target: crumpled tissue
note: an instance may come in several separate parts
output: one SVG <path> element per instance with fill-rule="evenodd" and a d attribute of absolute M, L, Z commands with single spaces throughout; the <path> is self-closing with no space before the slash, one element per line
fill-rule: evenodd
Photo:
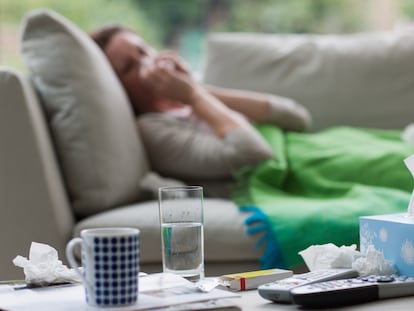
<path fill-rule="evenodd" d="M 356 270 L 360 276 L 371 275 L 375 274 L 380 275 L 389 275 L 395 273 L 396 271 L 393 267 L 391 262 L 385 259 L 383 254 L 375 249 L 372 245 L 368 246 L 365 257 L 356 249 L 356 245 L 338 247 L 331 243 L 321 245 L 313 245 L 304 250 L 299 252 L 308 268 L 311 271 L 322 269 L 328 269 L 343 268 Z"/>
<path fill-rule="evenodd" d="M 315 245 L 311 246 L 304 250 L 298 253 L 304 258 L 305 263 L 310 271 L 318 270 L 322 269 L 339 268 L 350 268 L 352 265 L 352 263 L 356 258 L 361 256 L 360 252 L 356 251 L 356 245 L 338 247 L 332 243 L 321 245 Z"/>
<path fill-rule="evenodd" d="M 83 281 L 74 269 L 70 269 L 58 259 L 58 252 L 52 247 L 46 244 L 34 242 L 32 242 L 29 253 L 29 259 L 20 255 L 16 256 L 13 260 L 14 265 L 24 269 L 25 280 L 28 285 L 39 286 L 45 286 L 53 284 L 70 283 L 79 283 Z"/>
<path fill-rule="evenodd" d="M 396 273 L 396 271 L 393 267 L 391 261 L 385 259 L 383 253 L 375 249 L 374 245 L 369 245 L 366 253 L 365 257 L 361 257 L 357 259 L 353 262 L 352 267 L 354 270 L 358 271 L 361 276 L 378 274 L 376 275 L 388 275 Z"/>

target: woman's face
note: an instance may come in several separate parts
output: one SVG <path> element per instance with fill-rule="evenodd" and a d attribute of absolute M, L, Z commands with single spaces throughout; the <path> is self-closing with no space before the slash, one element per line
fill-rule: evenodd
<path fill-rule="evenodd" d="M 156 95 L 152 91 L 140 77 L 140 67 L 147 61 L 152 62 L 157 55 L 157 51 L 146 43 L 143 39 L 133 32 L 127 31 L 121 31 L 113 36 L 106 47 L 104 51 L 107 57 L 124 87 L 128 95 L 134 110 L 138 113 L 143 113 L 152 111 L 153 107 L 152 106 L 156 97 Z"/>

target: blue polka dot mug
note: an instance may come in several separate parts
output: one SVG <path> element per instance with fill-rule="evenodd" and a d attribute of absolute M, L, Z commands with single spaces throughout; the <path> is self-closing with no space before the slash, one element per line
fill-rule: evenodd
<path fill-rule="evenodd" d="M 81 275 L 85 289 L 86 299 L 87 303 L 92 306 L 103 307 L 113 307 L 124 306 L 133 304 L 137 301 L 138 291 L 139 255 L 139 242 L 140 230 L 133 228 L 128 228 L 120 227 L 118 228 L 99 228 L 82 230 L 79 238 L 74 238 L 67 244 L 66 251 L 66 255 L 70 265 Z M 76 259 L 75 249 L 79 244 L 81 247 L 81 258 L 83 270 L 81 271 Z"/>

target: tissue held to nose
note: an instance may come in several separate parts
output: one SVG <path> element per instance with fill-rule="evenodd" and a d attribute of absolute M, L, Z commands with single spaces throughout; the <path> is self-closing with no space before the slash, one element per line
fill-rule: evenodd
<path fill-rule="evenodd" d="M 52 284 L 67 283 L 80 283 L 82 280 L 74 270 L 75 269 L 70 269 L 61 262 L 58 258 L 58 252 L 52 247 L 46 244 L 34 242 L 32 242 L 29 253 L 29 259 L 19 255 L 14 258 L 13 262 L 15 266 L 24 268 L 25 280 L 28 285 L 45 286 Z"/>

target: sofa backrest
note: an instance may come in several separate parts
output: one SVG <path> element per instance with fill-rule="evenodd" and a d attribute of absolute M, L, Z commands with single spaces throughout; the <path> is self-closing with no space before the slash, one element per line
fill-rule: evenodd
<path fill-rule="evenodd" d="M 210 84 L 233 88 L 238 88 L 271 93 L 293 98 L 307 107 L 313 116 L 315 130 L 332 126 L 343 125 L 382 128 L 401 128 L 414 121 L 414 32 L 410 29 L 392 32 L 338 35 L 286 35 L 235 33 L 216 33 L 209 36 L 206 43 L 206 53 L 204 81 Z"/>
<path fill-rule="evenodd" d="M 22 53 L 34 85 L 42 100 L 71 203 L 77 216 L 82 217 L 122 205 L 136 202 L 143 194 L 139 185 L 141 179 L 148 171 L 148 164 L 146 154 L 137 131 L 134 118 L 126 94 L 108 61 L 102 52 L 89 36 L 66 18 L 53 11 L 46 9 L 29 12 L 25 18 L 22 33 Z"/>

